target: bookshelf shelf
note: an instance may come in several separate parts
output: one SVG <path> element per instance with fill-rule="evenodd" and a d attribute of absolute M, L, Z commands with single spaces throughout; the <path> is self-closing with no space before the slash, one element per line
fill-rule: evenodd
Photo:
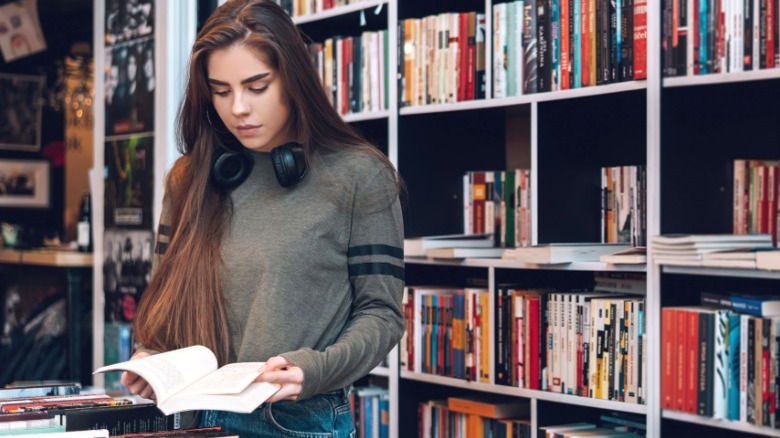
<path fill-rule="evenodd" d="M 541 102 L 572 99 L 584 97 L 626 92 L 646 89 L 646 81 L 633 81 L 621 83 L 575 89 L 508 97 L 468 101 L 445 104 L 426 105 L 406 107 L 399 110 L 399 115 L 414 115 L 456 111 L 506 107 L 531 104 Z"/>
<path fill-rule="evenodd" d="M 406 379 L 460 388 L 492 393 L 554 402 L 578 406 L 587 406 L 592 408 L 639 414 L 646 414 L 648 408 L 643 405 L 582 397 L 506 386 L 474 382 L 428 374 L 401 370 L 401 377 Z"/>
<path fill-rule="evenodd" d="M 780 279 L 780 271 L 771 271 L 752 269 L 738 269 L 716 268 L 688 266 L 684 266 L 662 265 L 663 273 L 672 274 L 682 274 L 704 276 L 714 276 L 744 278 L 767 279 Z"/>
<path fill-rule="evenodd" d="M 320 21 L 352 13 L 357 11 L 364 10 L 385 5 L 388 3 L 388 0 L 366 0 L 348 5 L 330 9 L 315 13 L 306 15 L 293 17 L 293 22 L 298 25 L 307 23 Z"/>
<path fill-rule="evenodd" d="M 365 121 L 372 120 L 376 120 L 387 119 L 389 116 L 389 110 L 384 110 L 382 111 L 378 111 L 348 114 L 342 116 L 345 121 L 349 123 Z"/>
<path fill-rule="evenodd" d="M 755 425 L 743 422 L 722 420 L 679 412 L 666 410 L 662 412 L 662 417 L 666 419 L 690 423 L 746 433 L 756 434 L 757 435 L 777 437 L 780 433 L 777 429 L 772 429 L 768 427 Z"/>
<path fill-rule="evenodd" d="M 692 86 L 742 82 L 780 78 L 780 69 L 768 69 L 752 71 L 701 75 L 690 77 L 672 77 L 663 79 L 663 86 L 666 88 Z"/>

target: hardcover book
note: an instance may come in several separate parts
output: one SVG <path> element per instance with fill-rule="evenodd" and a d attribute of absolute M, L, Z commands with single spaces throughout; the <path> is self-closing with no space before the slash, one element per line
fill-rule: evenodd
<path fill-rule="evenodd" d="M 253 382 L 261 373 L 264 362 L 252 362 L 234 363 L 218 368 L 216 357 L 212 351 L 202 346 L 193 346 L 98 368 L 95 373 L 114 371 L 131 371 L 145 379 L 154 390 L 158 408 L 167 415 L 184 411 L 206 409 L 248 413 L 252 412 L 279 389 L 279 385 L 263 382 Z"/>

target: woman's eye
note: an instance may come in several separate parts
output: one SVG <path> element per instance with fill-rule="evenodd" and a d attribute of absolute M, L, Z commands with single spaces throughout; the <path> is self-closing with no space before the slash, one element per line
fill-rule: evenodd
<path fill-rule="evenodd" d="M 250 91 L 256 93 L 261 93 L 267 89 L 269 87 L 267 85 L 257 88 L 249 88 Z"/>
<path fill-rule="evenodd" d="M 229 94 L 230 92 L 230 90 L 217 90 L 213 91 L 213 94 L 220 96 L 225 96 Z"/>

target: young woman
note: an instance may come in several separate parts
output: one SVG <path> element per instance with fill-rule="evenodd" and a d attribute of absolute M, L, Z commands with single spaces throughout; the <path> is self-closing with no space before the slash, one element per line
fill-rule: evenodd
<path fill-rule="evenodd" d="M 197 344 L 208 346 L 217 354 L 220 363 L 267 361 L 259 380 L 282 384 L 280 391 L 251 415 L 208 411 L 202 418 L 204 424 L 218 424 L 243 436 L 349 436 L 354 432 L 346 389 L 380 362 L 401 338 L 404 327 L 401 300 L 404 281 L 402 216 L 399 201 L 399 178 L 386 157 L 354 132 L 331 107 L 298 30 L 284 11 L 271 0 L 230 0 L 207 20 L 193 47 L 185 99 L 178 118 L 182 154 L 168 175 L 151 282 L 141 301 L 135 323 L 135 338 L 143 347 L 134 357 Z M 154 397 L 147 383 L 133 374 L 125 373 L 121 383 L 143 397 Z M 241 169 L 249 171 L 242 183 Z"/>

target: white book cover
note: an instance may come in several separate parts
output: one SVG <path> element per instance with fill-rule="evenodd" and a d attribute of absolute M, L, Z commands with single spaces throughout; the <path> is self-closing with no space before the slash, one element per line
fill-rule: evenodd
<path fill-rule="evenodd" d="M 713 388 L 713 418 L 725 419 L 728 418 L 728 387 L 727 380 L 729 372 L 729 356 L 727 336 L 728 336 L 728 312 L 724 310 L 716 310 L 715 315 L 714 374 L 713 379 L 714 383 Z"/>

